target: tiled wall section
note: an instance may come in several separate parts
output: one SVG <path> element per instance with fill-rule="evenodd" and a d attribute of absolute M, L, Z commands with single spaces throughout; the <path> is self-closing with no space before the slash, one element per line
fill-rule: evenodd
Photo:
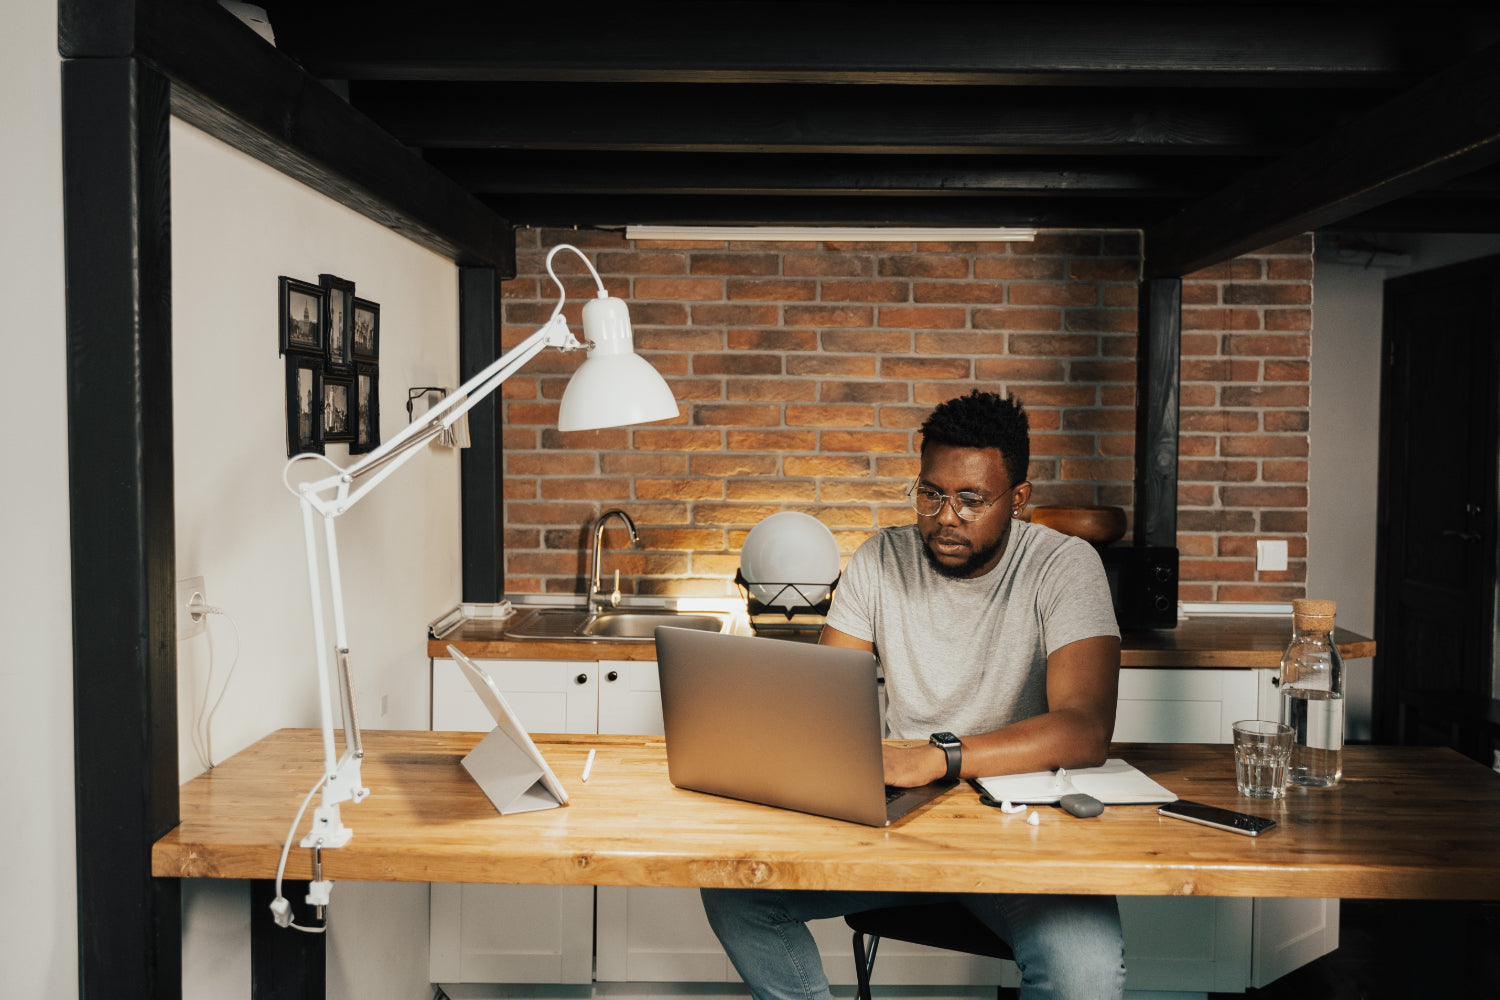
<path fill-rule="evenodd" d="M 1032 415 L 1034 504 L 1132 504 L 1138 236 L 1114 232 L 1045 232 L 1030 244 L 632 242 L 615 232 L 524 230 L 518 234 L 518 278 L 504 283 L 504 343 L 509 348 L 547 319 L 557 293 L 542 264 L 546 249 L 569 241 L 590 255 L 611 294 L 629 298 L 637 349 L 667 377 L 683 409 L 675 422 L 564 435 L 555 429 L 558 401 L 577 356 L 548 351 L 503 386 L 506 587 L 509 592 L 578 592 L 584 583 L 587 523 L 615 505 L 632 514 L 642 537 L 633 549 L 618 526 L 606 531 L 606 573 L 619 567 L 623 592 L 714 596 L 737 593 L 732 582 L 743 537 L 762 517 L 787 508 L 814 514 L 833 530 L 846 556 L 877 528 L 913 520 L 903 495 L 919 464 L 916 428 L 934 404 L 977 387 L 1016 394 Z M 1283 600 L 1304 594 L 1313 249 L 1310 237 L 1299 237 L 1189 277 L 1184 283 L 1179 529 L 1184 600 Z M 570 293 L 567 314 L 575 326 L 592 286 L 578 258 L 563 252 L 554 261 Z M 1255 541 L 1261 538 L 1287 539 L 1292 560 L 1286 573 L 1256 572 Z"/>

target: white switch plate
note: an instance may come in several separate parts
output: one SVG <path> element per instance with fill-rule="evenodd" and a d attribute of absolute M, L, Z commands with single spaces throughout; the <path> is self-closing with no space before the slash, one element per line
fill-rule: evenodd
<path fill-rule="evenodd" d="M 1288 545 L 1286 540 L 1257 540 L 1257 571 L 1265 571 L 1280 572 L 1288 569 Z"/>
<path fill-rule="evenodd" d="M 177 582 L 175 604 L 177 635 L 178 641 L 200 635 L 206 628 L 206 615 L 199 615 L 198 620 L 194 620 L 188 608 L 194 594 L 198 594 L 201 603 L 207 603 L 204 577 L 183 578 Z"/>

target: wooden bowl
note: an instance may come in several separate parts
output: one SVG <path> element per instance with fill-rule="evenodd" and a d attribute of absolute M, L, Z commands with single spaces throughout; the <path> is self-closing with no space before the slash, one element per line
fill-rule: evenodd
<path fill-rule="evenodd" d="M 1112 506 L 1037 506 L 1030 509 L 1030 520 L 1066 534 L 1077 536 L 1095 545 L 1108 545 L 1123 537 L 1126 527 L 1126 515 L 1123 508 Z"/>

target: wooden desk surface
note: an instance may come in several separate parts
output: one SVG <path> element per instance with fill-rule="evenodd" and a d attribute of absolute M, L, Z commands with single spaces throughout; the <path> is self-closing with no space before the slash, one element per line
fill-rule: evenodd
<path fill-rule="evenodd" d="M 1237 798 L 1230 746 L 1120 744 L 1113 750 L 1184 798 L 1276 817 L 1280 825 L 1255 839 L 1159 817 L 1152 806 L 1110 807 L 1098 819 L 1076 819 L 1053 807 L 1040 807 L 1040 826 L 982 805 L 966 783 L 884 830 L 674 789 L 667 780 L 663 743 L 655 737 L 539 737 L 539 745 L 573 799 L 566 808 L 500 817 L 459 763 L 481 733 L 368 732 L 363 777 L 372 793 L 361 805 L 343 805 L 343 820 L 355 833 L 347 847 L 323 852 L 325 877 L 340 880 L 682 886 L 911 889 L 1183 895 L 1385 898 L 1500 899 L 1500 776 L 1448 749 L 1346 747 L 1346 780 L 1335 790 L 1292 789 L 1282 803 Z M 166 877 L 271 878 L 295 810 L 319 774 L 321 737 L 313 730 L 282 730 L 248 748 L 181 789 L 181 824 L 153 847 L 153 875 Z M 308 879 L 311 851 L 293 845 L 286 876 Z M 589 783 L 578 780 L 589 747 L 599 749 Z"/>

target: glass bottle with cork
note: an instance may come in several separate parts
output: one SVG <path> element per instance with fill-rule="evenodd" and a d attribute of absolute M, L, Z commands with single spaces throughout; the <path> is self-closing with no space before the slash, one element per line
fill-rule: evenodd
<path fill-rule="evenodd" d="M 1313 787 L 1335 786 L 1341 778 L 1344 731 L 1344 677 L 1341 658 L 1333 637 L 1336 601 L 1299 598 L 1293 601 L 1293 636 L 1280 662 L 1281 721 L 1293 729 L 1293 747 L 1288 780 L 1295 784 Z"/>

